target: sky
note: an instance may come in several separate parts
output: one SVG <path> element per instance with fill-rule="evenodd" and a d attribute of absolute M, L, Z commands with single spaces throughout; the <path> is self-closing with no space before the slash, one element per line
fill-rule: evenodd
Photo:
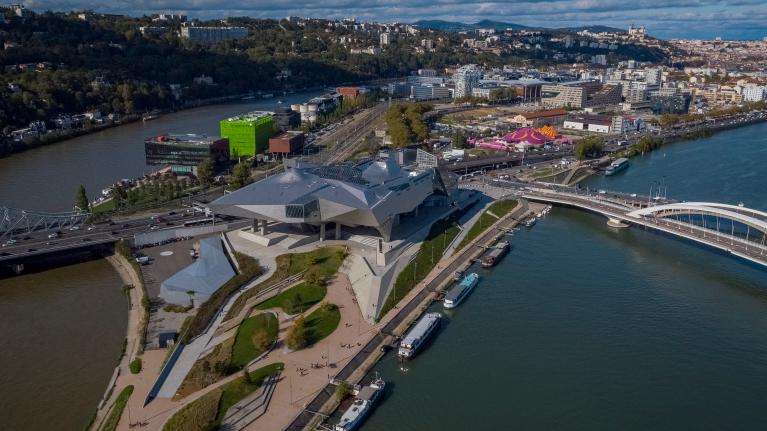
<path fill-rule="evenodd" d="M 423 19 L 436 19 L 469 23 L 487 19 L 531 26 L 564 27 L 587 25 L 606 25 L 625 29 L 631 24 L 646 26 L 650 35 L 661 38 L 697 38 L 710 39 L 719 36 L 725 39 L 760 39 L 767 36 L 767 0 L 521 0 L 501 1 L 443 0 L 199 0 L 27 0 L 25 6 L 37 11 L 49 10 L 64 11 L 89 9 L 97 12 L 126 14 L 133 16 L 164 12 L 186 13 L 190 18 L 206 19 L 237 16 L 248 16 L 256 18 L 282 18 L 286 16 L 296 16 L 333 19 L 354 17 L 363 21 L 394 22 L 413 22 Z"/>

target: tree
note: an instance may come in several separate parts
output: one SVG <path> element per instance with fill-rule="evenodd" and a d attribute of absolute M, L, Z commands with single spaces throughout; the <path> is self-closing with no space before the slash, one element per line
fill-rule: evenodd
<path fill-rule="evenodd" d="M 77 191 L 75 198 L 75 206 L 79 209 L 83 211 L 88 211 L 90 207 L 89 201 L 87 197 L 86 191 L 84 186 L 80 185 Z"/>
<path fill-rule="evenodd" d="M 598 136 L 592 136 L 579 140 L 576 144 L 574 150 L 575 155 L 578 160 L 584 160 L 588 156 L 600 153 L 603 147 L 603 138 Z"/>
<path fill-rule="evenodd" d="M 289 348 L 293 350 L 297 350 L 302 348 L 307 345 L 306 329 L 306 324 L 303 315 L 295 320 L 293 325 L 290 329 L 287 335 L 286 339 L 286 343 Z"/>
<path fill-rule="evenodd" d="M 454 135 L 452 139 L 452 143 L 453 147 L 457 149 L 464 148 L 467 142 L 466 138 L 462 131 L 457 131 Z"/>
<path fill-rule="evenodd" d="M 205 159 L 200 162 L 197 166 L 197 176 L 199 180 L 202 185 L 207 187 L 212 183 L 213 179 L 213 169 L 214 167 L 212 161 L 209 159 Z"/>
<path fill-rule="evenodd" d="M 303 278 L 307 284 L 317 287 L 322 287 L 324 284 L 324 278 L 322 275 L 321 270 L 317 267 L 310 267 L 305 273 Z"/>
<path fill-rule="evenodd" d="M 336 387 L 335 391 L 335 395 L 338 401 L 342 401 L 344 399 L 350 394 L 351 390 L 351 389 L 350 385 L 346 382 L 341 381 Z"/>
<path fill-rule="evenodd" d="M 269 335 L 265 329 L 260 329 L 254 333 L 252 337 L 252 341 L 253 345 L 257 350 L 264 351 L 269 347 L 270 341 Z"/>
<path fill-rule="evenodd" d="M 235 167 L 233 171 L 232 177 L 230 181 L 230 185 L 235 188 L 238 189 L 243 187 L 251 182 L 250 167 L 246 162 L 239 162 Z"/>

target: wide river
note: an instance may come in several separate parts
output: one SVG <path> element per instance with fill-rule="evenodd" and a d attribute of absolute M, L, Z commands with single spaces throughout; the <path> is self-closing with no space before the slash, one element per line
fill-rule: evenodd
<path fill-rule="evenodd" d="M 121 280 L 106 261 L 96 261 L 0 280 L 0 430 L 81 430 L 106 389 L 122 348 L 127 326 L 127 301 L 121 291 Z M 122 178 L 133 178 L 151 171 L 145 164 L 143 142 L 145 138 L 164 133 L 196 133 L 217 135 L 220 119 L 254 110 L 275 110 L 278 98 L 246 102 L 208 106 L 166 115 L 154 121 L 133 123 L 0 159 L 0 205 L 32 210 L 67 211 L 72 207 L 76 188 L 83 183 L 92 199 L 97 196 L 101 189 Z M 319 92 L 292 94 L 282 98 L 287 104 L 307 101 Z"/>
<path fill-rule="evenodd" d="M 423 353 L 403 367 L 390 354 L 375 368 L 389 384 L 388 394 L 363 427 L 364 431 L 467 430 L 538 430 L 765 429 L 767 391 L 767 270 L 702 247 L 639 229 L 609 229 L 602 217 L 571 209 L 555 208 L 544 220 L 512 237 L 512 252 L 495 269 L 479 270 L 481 282 L 465 303 L 449 314 L 440 333 Z M 767 163 L 767 124 L 723 132 L 696 142 L 680 142 L 631 160 L 630 168 L 615 176 L 590 178 L 583 186 L 648 194 L 655 181 L 667 184 L 669 195 L 678 199 L 736 203 L 767 211 L 767 193 L 764 167 Z"/>

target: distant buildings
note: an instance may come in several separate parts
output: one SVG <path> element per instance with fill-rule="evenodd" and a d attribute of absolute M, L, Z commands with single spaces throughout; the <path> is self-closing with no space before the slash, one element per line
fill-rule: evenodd
<path fill-rule="evenodd" d="M 567 115 L 567 111 L 563 109 L 554 109 L 551 110 L 528 112 L 518 114 L 510 119 L 510 122 L 523 127 L 530 127 L 537 128 L 546 125 L 561 125 Z"/>
<path fill-rule="evenodd" d="M 244 27 L 201 27 L 185 25 L 181 27 L 181 37 L 186 38 L 197 43 L 214 43 L 229 40 L 245 39 L 248 34 L 248 29 Z"/>
<path fill-rule="evenodd" d="M 272 116 L 274 124 L 282 131 L 286 131 L 299 128 L 301 124 L 301 118 L 300 113 L 295 111 L 288 107 L 282 107 L 276 109 Z"/>
<path fill-rule="evenodd" d="M 268 139 L 272 133 L 273 121 L 271 112 L 256 111 L 222 120 L 220 121 L 220 135 L 229 139 L 229 148 L 231 156 L 235 157 L 240 156 L 252 156 L 265 151 L 268 145 Z"/>
<path fill-rule="evenodd" d="M 229 160 L 229 139 L 220 137 L 190 134 L 182 135 L 169 134 L 153 137 L 145 140 L 145 156 L 147 165 L 166 165 L 171 167 L 174 172 L 184 174 L 192 173 L 196 175 L 196 166 L 204 160 L 209 160 L 219 166 L 224 166 Z"/>
<path fill-rule="evenodd" d="M 319 115 L 321 115 L 329 113 L 336 109 L 340 104 L 343 96 L 338 93 L 330 93 L 325 95 L 314 98 L 305 103 L 291 105 L 291 109 L 300 113 L 301 121 L 307 123 L 311 124 L 317 121 Z"/>
<path fill-rule="evenodd" d="M 761 101 L 767 99 L 767 86 L 753 85 L 746 85 L 742 91 L 742 97 L 743 101 L 748 102 L 752 102 Z"/>

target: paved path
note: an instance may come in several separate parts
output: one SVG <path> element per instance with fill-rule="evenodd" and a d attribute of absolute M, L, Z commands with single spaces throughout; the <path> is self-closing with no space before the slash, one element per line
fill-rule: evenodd
<path fill-rule="evenodd" d="M 238 430 L 242 429 L 262 415 L 263 415 L 268 407 L 275 386 L 279 379 L 279 375 L 268 377 L 261 387 L 256 391 L 231 407 L 227 412 L 221 423 L 220 429 L 225 430 Z"/>

